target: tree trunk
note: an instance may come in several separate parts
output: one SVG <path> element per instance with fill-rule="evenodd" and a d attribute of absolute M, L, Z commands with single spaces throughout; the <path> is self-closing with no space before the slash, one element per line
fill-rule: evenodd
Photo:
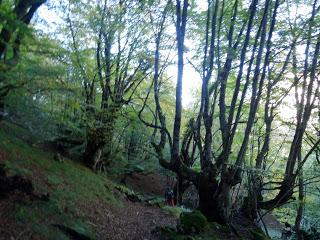
<path fill-rule="evenodd" d="M 98 163 L 98 161 L 100 161 L 101 154 L 98 153 L 101 152 L 105 144 L 103 137 L 100 133 L 99 135 L 99 130 L 96 131 L 92 130 L 88 130 L 87 143 L 87 145 L 83 156 L 83 160 L 87 167 L 94 169 Z M 100 155 L 99 159 L 97 159 L 97 155 L 98 156 Z"/>
<path fill-rule="evenodd" d="M 218 208 L 219 204 L 219 200 L 215 197 L 215 192 L 217 191 L 218 185 L 216 181 L 212 181 L 209 177 L 203 175 L 200 176 L 200 177 L 198 189 L 199 195 L 199 210 L 206 216 L 209 221 L 215 221 L 220 223 L 224 222 L 224 219 L 222 218 L 220 213 L 221 209 Z"/>
<path fill-rule="evenodd" d="M 4 98 L 0 97 L 0 121 L 1 123 L 3 119 L 5 114 L 4 103 Z"/>
<path fill-rule="evenodd" d="M 174 192 L 175 203 L 179 205 L 182 205 L 183 203 L 183 195 L 186 190 L 191 184 L 190 182 L 185 180 L 181 177 L 177 177 L 177 180 L 173 190 Z"/>
<path fill-rule="evenodd" d="M 300 228 L 301 222 L 303 215 L 304 199 L 304 195 L 303 182 L 304 184 L 303 177 L 303 170 L 301 169 L 299 173 L 299 197 L 298 202 L 299 200 L 297 214 L 295 221 L 295 228 L 297 240 L 304 240 L 303 235 Z M 301 163 L 301 152 L 300 152 L 298 157 L 299 165 L 300 167 Z"/>
<path fill-rule="evenodd" d="M 101 162 L 102 150 L 104 149 L 100 148 L 96 151 L 96 152 L 93 157 L 94 159 L 94 164 L 92 168 L 95 171 L 99 170 L 99 165 Z"/>
<path fill-rule="evenodd" d="M 257 180 L 256 176 L 253 174 L 254 175 L 250 178 L 252 179 L 249 187 L 248 194 L 248 195 L 243 202 L 241 209 L 242 213 L 244 213 L 246 217 L 252 221 L 256 220 L 258 215 L 258 203 L 257 205 L 259 192 L 257 189 L 257 185 L 255 184 L 259 184 L 258 182 L 254 182 L 254 180 Z"/>
<path fill-rule="evenodd" d="M 83 160 L 87 167 L 91 168 L 94 170 L 98 170 L 94 168 L 96 168 L 102 160 L 101 161 L 102 152 L 105 160 L 109 162 L 111 155 L 112 146 L 113 132 L 113 125 L 114 124 L 110 123 L 107 128 L 89 129 L 88 131 L 87 140 L 87 144 L 84 155 L 83 156 Z M 108 162 L 104 162 L 105 166 Z"/>
<path fill-rule="evenodd" d="M 3 87 L 5 88 L 0 88 L 0 122 L 2 121 L 5 115 L 5 99 L 9 92 L 10 88 L 8 87 Z"/>
<path fill-rule="evenodd" d="M 297 214 L 295 222 L 295 228 L 297 240 L 303 240 L 303 236 L 300 228 L 301 222 L 303 215 L 303 204 L 304 206 L 303 199 L 303 181 L 302 179 L 302 183 L 300 179 L 299 180 L 299 204 L 297 212 Z"/>
<path fill-rule="evenodd" d="M 221 224 L 227 224 L 229 219 L 230 207 L 230 186 L 225 181 L 221 181 L 219 184 L 215 177 L 215 173 L 213 169 L 209 169 L 211 170 L 203 171 L 199 176 L 199 181 L 197 186 L 199 194 L 199 210 L 206 216 L 209 221 L 217 222 Z"/>

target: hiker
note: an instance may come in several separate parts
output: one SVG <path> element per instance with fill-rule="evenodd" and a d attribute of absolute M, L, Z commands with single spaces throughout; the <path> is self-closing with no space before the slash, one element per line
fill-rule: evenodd
<path fill-rule="evenodd" d="M 173 190 L 169 187 L 167 187 L 165 191 L 165 198 L 166 204 L 173 207 L 175 206 L 174 201 L 174 195 Z"/>

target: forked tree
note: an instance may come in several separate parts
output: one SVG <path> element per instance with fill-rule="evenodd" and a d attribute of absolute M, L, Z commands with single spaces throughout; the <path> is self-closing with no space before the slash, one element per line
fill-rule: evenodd
<path fill-rule="evenodd" d="M 148 42 L 148 32 L 144 25 L 144 14 L 138 2 L 133 1 L 124 1 L 120 0 L 115 2 L 101 1 L 96 5 L 89 7 L 89 16 L 93 12 L 95 17 L 84 24 L 91 26 L 93 31 L 87 31 L 84 38 L 95 39 L 95 48 L 93 52 L 91 46 L 84 46 L 80 44 L 81 36 L 77 35 L 77 31 L 85 31 L 81 26 L 77 28 L 71 14 L 67 15 L 67 20 L 72 39 L 72 49 L 75 54 L 73 60 L 79 74 L 83 89 L 84 103 L 84 111 L 87 117 L 86 138 L 86 147 L 83 157 L 83 161 L 91 168 L 96 169 L 98 165 L 107 163 L 110 159 L 112 152 L 112 142 L 114 134 L 114 129 L 119 113 L 124 106 L 130 104 L 137 89 L 150 73 L 147 53 L 144 47 Z M 85 51 L 90 51 L 90 57 L 95 60 L 94 68 L 90 63 L 84 61 Z M 106 161 L 101 161 L 103 157 Z"/>
<path fill-rule="evenodd" d="M 175 172 L 178 178 L 192 182 L 198 188 L 199 198 L 199 208 L 210 220 L 225 223 L 229 222 L 231 206 L 231 190 L 242 181 L 245 161 L 247 155 L 249 142 L 254 125 L 257 120 L 257 114 L 264 100 L 265 124 L 266 132 L 263 146 L 256 158 L 256 168 L 261 169 L 263 160 L 269 152 L 270 135 L 272 122 L 275 112 L 288 93 L 284 91 L 278 99 L 271 98 L 277 85 L 284 79 L 289 67 L 295 66 L 294 53 L 297 40 L 297 36 L 293 36 L 293 42 L 283 50 L 283 57 L 278 59 L 276 74 L 271 74 L 271 66 L 279 50 L 273 42 L 281 2 L 279 0 L 251 1 L 248 6 L 242 2 L 237 0 L 231 2 L 221 1 L 208 1 L 208 6 L 206 20 L 201 74 L 202 82 L 200 105 L 195 121 L 190 120 L 189 129 L 181 143 L 181 130 L 182 106 L 181 101 L 184 61 L 184 43 L 187 29 L 188 9 L 188 0 L 182 1 L 177 0 L 174 4 L 175 8 L 176 43 L 178 56 L 176 94 L 176 105 L 173 131 L 171 136 L 166 126 L 166 122 L 160 105 L 157 81 L 157 72 L 159 61 L 155 60 L 154 95 L 159 126 L 148 125 L 160 130 L 161 139 L 159 143 L 153 143 L 158 154 L 160 164 L 165 168 Z M 302 141 L 319 89 L 315 79 L 317 73 L 319 49 L 319 40 L 311 41 L 312 23 L 318 5 L 314 1 L 311 19 L 307 20 L 309 26 L 306 51 L 302 78 L 297 76 L 292 86 L 302 85 L 302 94 L 298 98 L 298 109 L 296 127 L 296 133 L 292 142 L 290 153 L 287 160 L 287 167 L 279 187 L 280 191 L 273 199 L 264 201 L 256 195 L 262 196 L 257 187 L 249 207 L 255 209 L 249 217 L 256 218 L 256 209 L 271 209 L 285 203 L 292 197 L 295 180 L 301 166 L 312 152 L 318 143 L 313 146 L 297 167 L 297 160 L 302 148 Z M 188 163 L 193 163 L 195 159 L 190 161 L 190 157 L 195 157 L 192 141 L 196 143 L 201 168 L 200 172 L 193 170 Z M 171 156 L 169 161 L 164 158 L 163 151 L 167 140 L 171 151 Z M 213 135 L 220 132 L 219 148 L 215 149 L 213 145 Z M 157 37 L 158 43 L 161 38 L 162 29 L 160 28 Z M 232 80 L 234 84 L 233 90 L 228 89 L 228 85 Z M 157 46 L 155 58 L 159 55 Z M 219 117 L 215 122 L 215 112 Z M 213 130 L 215 124 L 218 131 Z M 249 197 L 253 196 L 249 190 Z"/>

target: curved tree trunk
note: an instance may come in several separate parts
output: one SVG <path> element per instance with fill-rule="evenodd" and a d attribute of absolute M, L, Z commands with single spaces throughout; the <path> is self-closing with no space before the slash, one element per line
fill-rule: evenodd
<path fill-rule="evenodd" d="M 258 202 L 258 208 L 261 209 L 270 210 L 280 206 L 288 202 L 292 197 L 294 190 L 295 177 L 289 177 L 283 181 L 279 192 L 276 197 L 270 200 L 264 202 L 262 201 Z"/>

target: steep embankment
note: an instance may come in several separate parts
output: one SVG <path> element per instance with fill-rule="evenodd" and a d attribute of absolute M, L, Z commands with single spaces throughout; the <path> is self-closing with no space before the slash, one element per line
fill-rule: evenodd
<path fill-rule="evenodd" d="M 157 226 L 174 226 L 177 219 L 165 213 L 162 209 L 137 202 L 130 202 L 125 195 L 117 190 L 117 186 L 104 176 L 94 173 L 81 165 L 66 158 L 61 161 L 55 160 L 55 153 L 42 148 L 39 140 L 26 130 L 10 123 L 4 122 L 0 127 L 0 239 L 128 239 L 156 239 L 156 236 L 151 236 L 151 231 Z"/>

